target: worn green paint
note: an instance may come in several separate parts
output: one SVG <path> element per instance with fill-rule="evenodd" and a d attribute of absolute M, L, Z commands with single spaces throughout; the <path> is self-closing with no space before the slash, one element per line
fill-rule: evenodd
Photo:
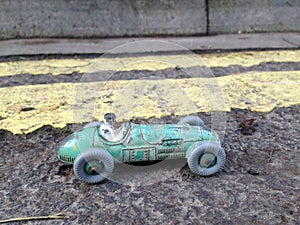
<path fill-rule="evenodd" d="M 61 144 L 58 153 L 58 158 L 67 163 L 73 163 L 78 154 L 85 149 L 89 148 L 92 144 L 93 142 L 93 138 L 95 130 L 94 128 L 87 128 L 74 133 L 68 137 Z"/>
<path fill-rule="evenodd" d="M 107 150 L 118 162 L 134 162 L 143 161 L 162 160 L 166 158 L 181 158 L 186 157 L 191 149 L 198 143 L 206 141 L 220 143 L 219 139 L 216 133 L 198 126 L 171 124 L 140 124 L 129 123 L 128 130 L 127 132 L 121 140 L 117 142 L 110 142 L 105 140 L 101 135 L 99 131 L 99 126 L 89 127 L 76 132 L 66 139 L 58 151 L 58 158 L 67 163 L 73 163 L 77 155 L 86 150 L 92 148 L 99 148 Z"/>

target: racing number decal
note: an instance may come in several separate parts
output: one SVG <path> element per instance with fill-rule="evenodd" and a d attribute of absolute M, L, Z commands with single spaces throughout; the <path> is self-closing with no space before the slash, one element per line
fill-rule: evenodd
<path fill-rule="evenodd" d="M 140 148 L 138 149 L 123 149 L 123 162 L 131 162 L 148 161 L 155 160 L 155 148 Z"/>

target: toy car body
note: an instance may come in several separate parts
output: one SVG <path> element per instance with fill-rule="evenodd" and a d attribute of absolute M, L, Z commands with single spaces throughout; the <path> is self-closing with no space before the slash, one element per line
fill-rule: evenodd
<path fill-rule="evenodd" d="M 87 125 L 82 129 L 74 133 L 65 139 L 58 150 L 58 158 L 62 161 L 73 165 L 75 175 L 81 180 L 88 183 L 97 183 L 102 181 L 112 173 L 115 162 L 129 163 L 134 162 L 161 160 L 175 158 L 186 158 L 190 169 L 195 173 L 204 176 L 209 176 L 219 171 L 225 165 L 226 156 L 217 134 L 206 127 L 201 119 L 195 116 L 189 116 L 180 120 L 178 124 L 137 124 L 130 122 L 124 123 L 116 129 L 112 128 L 101 122 L 94 122 Z"/>

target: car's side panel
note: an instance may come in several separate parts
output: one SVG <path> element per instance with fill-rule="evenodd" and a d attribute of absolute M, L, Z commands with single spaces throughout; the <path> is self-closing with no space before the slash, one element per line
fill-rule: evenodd
<path fill-rule="evenodd" d="M 132 162 L 147 161 L 151 161 L 156 160 L 156 148 L 154 147 L 145 147 L 141 148 L 124 148 L 123 151 L 123 162 Z"/>
<path fill-rule="evenodd" d="M 93 147 L 98 147 L 107 150 L 118 162 L 134 162 L 145 161 L 162 160 L 168 158 L 180 158 L 187 157 L 189 151 L 197 142 L 207 140 L 218 141 L 215 136 L 211 131 L 204 131 L 201 127 L 197 126 L 170 124 L 157 125 L 141 124 L 143 125 L 131 123 L 129 132 L 123 140 L 117 143 L 106 141 L 97 134 L 97 132 L 94 132 Z"/>
<path fill-rule="evenodd" d="M 145 144 L 141 136 L 138 125 L 134 124 L 130 124 L 130 128 L 129 132 L 122 141 L 114 143 L 115 142 L 109 142 L 100 137 L 99 134 L 95 133 L 94 141 L 93 143 L 93 147 L 99 147 L 104 149 L 108 151 L 117 161 L 124 162 L 142 161 L 144 157 L 148 154 L 145 153 L 143 156 L 144 149 L 148 149 L 146 148 L 149 147 L 149 144 Z M 153 156 L 148 158 L 150 159 L 148 160 L 152 160 Z M 153 155 L 153 153 L 150 154 Z"/>
<path fill-rule="evenodd" d="M 159 146 L 157 149 L 157 154 L 156 159 L 158 160 L 162 160 L 167 158 L 171 159 L 172 158 L 184 158 L 185 152 L 185 151 L 184 147 L 180 145 L 180 146 L 173 145 L 171 146 Z"/>

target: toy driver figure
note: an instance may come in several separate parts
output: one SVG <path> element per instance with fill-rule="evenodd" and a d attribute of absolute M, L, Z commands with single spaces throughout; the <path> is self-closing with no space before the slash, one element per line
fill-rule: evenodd
<path fill-rule="evenodd" d="M 115 140 L 114 127 L 115 119 L 116 117 L 114 113 L 106 113 L 104 116 L 104 123 L 101 124 L 100 129 L 102 136 L 106 139 L 110 141 L 114 141 Z"/>

